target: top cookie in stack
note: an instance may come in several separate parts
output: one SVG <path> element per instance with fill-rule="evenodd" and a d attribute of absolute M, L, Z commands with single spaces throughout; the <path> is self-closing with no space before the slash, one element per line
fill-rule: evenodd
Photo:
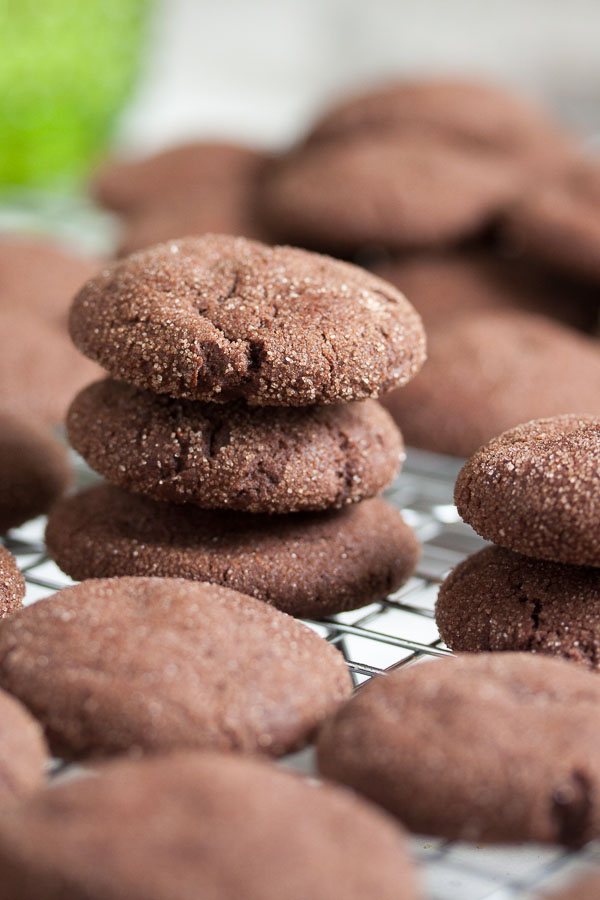
<path fill-rule="evenodd" d="M 379 494 L 395 476 L 403 452 L 401 437 L 387 413 L 371 398 L 409 381 L 424 361 L 424 334 L 419 316 L 400 292 L 376 276 L 345 263 L 289 247 L 269 247 L 245 238 L 209 235 L 158 245 L 114 264 L 87 283 L 74 300 L 70 320 L 71 336 L 80 350 L 106 368 L 113 378 L 90 386 L 75 399 L 67 419 L 70 441 L 89 463 L 115 485 L 146 497 L 186 505 L 175 509 L 101 486 L 57 506 L 47 529 L 50 551 L 64 569 L 76 578 L 127 574 L 180 575 L 224 583 L 276 603 L 291 612 L 316 614 L 379 599 L 405 581 L 416 561 L 416 541 L 398 515 L 379 499 L 340 513 L 326 512 Z M 323 574 L 304 567 L 285 589 L 297 599 L 281 598 L 281 582 L 305 551 L 319 546 L 328 577 L 326 585 L 315 586 Z M 103 535 L 91 538 L 93 512 L 102 518 Z M 313 514 L 277 521 L 273 515 L 308 511 Z M 241 566 L 242 546 L 254 545 L 254 555 Z M 158 524 L 169 521 L 168 535 L 157 535 Z M 215 510 L 235 510 L 252 515 L 235 517 Z"/>

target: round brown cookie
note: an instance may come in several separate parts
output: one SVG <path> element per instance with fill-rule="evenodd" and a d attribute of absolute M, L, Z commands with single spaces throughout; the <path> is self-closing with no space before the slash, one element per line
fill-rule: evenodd
<path fill-rule="evenodd" d="M 277 756 L 305 745 L 324 717 L 351 692 L 352 685 L 341 654 L 309 628 L 264 603 L 219 586 L 172 579 L 127 577 L 92 580 L 62 591 L 15 614 L 0 627 L 0 685 L 23 702 L 43 725 L 54 753 L 69 759 L 123 752 L 165 752 L 183 748 L 228 750 Z"/>
<path fill-rule="evenodd" d="M 345 783 L 395 814 L 413 831 L 469 841 L 537 841 L 579 846 L 600 835 L 600 808 L 595 799 L 600 783 L 600 762 L 597 751 L 600 729 L 597 712 L 600 701 L 600 681 L 595 674 L 561 660 L 521 653 L 491 653 L 465 656 L 413 666 L 373 680 L 326 722 L 318 741 L 319 768 L 324 776 Z"/>
<path fill-rule="evenodd" d="M 444 244 L 478 233 L 505 207 L 511 203 L 520 186 L 518 173 L 509 161 L 492 153 L 478 151 L 427 135 L 390 132 L 376 135 L 360 134 L 343 141 L 318 143 L 293 152 L 273 166 L 261 197 L 262 209 L 265 222 L 277 239 L 338 252 L 351 252 L 365 246 L 376 245 L 391 249 Z"/>
<path fill-rule="evenodd" d="M 22 606 L 22 601 L 25 595 L 25 581 L 12 554 L 0 544 L 0 619 L 5 618 Z"/>
<path fill-rule="evenodd" d="M 462 252 L 422 253 L 379 262 L 372 267 L 374 272 L 400 289 L 410 300 L 428 329 L 446 324 L 450 318 L 469 312 L 504 309 L 521 309 L 531 312 L 544 314 L 584 331 L 591 332 L 598 327 L 598 297 L 593 289 L 549 273 L 546 269 L 534 266 L 529 262 L 498 256 L 488 252 L 471 250 Z"/>
<path fill-rule="evenodd" d="M 552 267 L 589 280 L 600 285 L 600 163 L 585 162 L 570 170 L 565 178 L 535 188 L 508 212 L 506 230 L 511 241 L 525 257 L 531 257 Z"/>
<path fill-rule="evenodd" d="M 62 422 L 74 394 L 85 385 L 102 374 L 100 369 L 76 351 L 69 339 L 64 323 L 60 326 L 48 322 L 33 312 L 0 310 L 0 407 L 5 410 L 30 416 L 35 420 L 53 424 Z"/>
<path fill-rule="evenodd" d="M 0 410 L 0 534 L 45 512 L 54 500 L 64 492 L 71 480 L 71 472 L 66 447 L 53 439 L 48 431 L 33 424 L 27 419 Z"/>
<path fill-rule="evenodd" d="M 70 252 L 60 246 L 41 239 L 33 240 L 18 236 L 0 234 L 0 310 L 27 311 L 53 322 L 59 322 L 64 325 L 70 302 L 76 290 L 97 272 L 101 264 L 99 260 L 90 259 Z"/>
<path fill-rule="evenodd" d="M 204 754 L 179 754 L 166 759 L 114 762 L 98 767 L 96 775 L 41 792 L 7 817 L 0 817 L 1 900 L 59 900 L 67 896 L 72 900 L 199 900 L 280 900 L 293 897 L 327 900 L 342 896 L 348 900 L 417 900 L 416 879 L 402 829 L 382 813 L 346 791 L 330 785 L 319 785 L 272 765 L 228 755 Z"/>
<path fill-rule="evenodd" d="M 243 398 L 252 404 L 272 406 L 301 406 L 365 398 L 405 383 L 420 369 L 426 353 L 422 322 L 406 299 L 392 286 L 355 266 L 293 248 L 267 246 L 243 238 L 209 235 L 156 246 L 107 268 L 80 291 L 72 307 L 70 324 L 73 341 L 84 353 L 102 364 L 114 377 L 158 393 L 213 402 Z"/>
<path fill-rule="evenodd" d="M 67 425 L 70 443 L 96 471 L 125 489 L 163 500 L 181 503 L 190 502 L 207 509 L 228 508 L 250 512 L 278 513 L 335 508 L 378 494 L 393 480 L 404 452 L 401 437 L 389 414 L 375 401 L 369 400 L 342 405 L 298 408 L 249 407 L 241 401 L 230 404 L 210 404 L 177 400 L 140 390 L 120 382 L 106 380 L 91 385 L 77 396 L 69 411 Z"/>
<path fill-rule="evenodd" d="M 596 341 L 544 317 L 516 311 L 502 310 L 463 315 L 428 331 L 429 359 L 423 371 L 413 383 L 401 391 L 395 391 L 381 400 L 400 427 L 407 445 L 458 456 L 468 456 L 484 443 L 505 430 L 535 417 L 558 415 L 567 412 L 600 414 L 600 355 Z"/>
<path fill-rule="evenodd" d="M 160 575 L 218 583 L 264 600 L 293 615 L 320 617 L 380 600 L 401 586 L 413 572 L 419 552 L 417 539 L 395 508 L 378 498 L 330 512 L 274 516 L 202 510 L 189 505 L 164 504 L 104 484 L 58 502 L 50 513 L 46 535 L 48 551 L 61 568 L 77 580 L 117 575 Z"/>
<path fill-rule="evenodd" d="M 225 190 L 228 185 L 249 183 L 259 178 L 268 159 L 265 154 L 247 147 L 220 142 L 198 142 L 174 146 L 150 156 L 128 160 L 110 160 L 97 172 L 91 189 L 101 204 L 109 208 L 129 214 L 144 207 L 156 206 L 173 196 L 180 196 L 195 194 L 201 197 L 205 190 L 211 191 L 216 184 L 221 184 Z"/>
<path fill-rule="evenodd" d="M 600 416 L 570 414 L 531 421 L 505 432 L 477 451 L 467 462 L 457 477 L 454 497 L 457 508 L 463 519 L 485 538 L 511 550 L 536 558 L 577 565 L 600 566 L 600 535 L 594 525 L 600 517 L 600 482 L 598 478 L 600 459 Z"/>
<path fill-rule="evenodd" d="M 21 799 L 28 794 L 42 787 L 44 778 L 43 766 L 47 759 L 47 750 L 40 726 L 20 703 L 4 692 L 0 690 L 0 810 L 9 802 Z"/>
<path fill-rule="evenodd" d="M 456 567 L 441 586 L 436 606 L 436 621 L 442 638 L 448 646 L 457 651 L 528 651 L 557 655 L 593 668 L 600 668 L 600 570 L 593 567 L 567 565 L 529 557 L 495 546 L 485 549 L 467 559 Z"/>
<path fill-rule="evenodd" d="M 481 148 L 491 149 L 517 159 L 525 165 L 552 171 L 563 167 L 578 152 L 575 140 L 535 104 L 501 87 L 483 83 L 457 80 L 448 78 L 409 81 L 384 85 L 344 100 L 325 114 L 309 134 L 309 142 L 345 138 L 357 132 L 375 133 L 392 129 L 416 130 L 460 140 Z"/>
<path fill-rule="evenodd" d="M 568 886 L 562 890 L 544 894 L 542 899 L 541 895 L 539 900 L 597 900 L 600 895 L 600 871 L 596 868 L 584 877 L 577 880 L 571 879 Z"/>
<path fill-rule="evenodd" d="M 250 197 L 216 184 L 211 191 L 204 192 L 202 198 L 178 198 L 150 208 L 143 208 L 127 220 L 124 235 L 119 246 L 119 256 L 125 256 L 159 243 L 183 238 L 189 235 L 202 235 L 208 232 L 243 236 L 249 238 L 268 241 L 268 235 L 257 219 Z"/>

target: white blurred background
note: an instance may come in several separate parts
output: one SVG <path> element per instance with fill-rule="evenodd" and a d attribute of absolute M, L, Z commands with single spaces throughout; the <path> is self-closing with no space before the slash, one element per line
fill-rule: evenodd
<path fill-rule="evenodd" d="M 152 11 L 148 48 L 136 89 L 117 130 L 116 143 L 132 150 L 155 149 L 189 136 L 227 136 L 278 148 L 286 145 L 305 128 L 313 113 L 342 90 L 382 80 L 394 74 L 435 73 L 475 74 L 521 88 L 549 102 L 563 118 L 589 134 L 600 128 L 600 3 L 596 0 L 418 0 L 202 0 L 160 0 Z"/>

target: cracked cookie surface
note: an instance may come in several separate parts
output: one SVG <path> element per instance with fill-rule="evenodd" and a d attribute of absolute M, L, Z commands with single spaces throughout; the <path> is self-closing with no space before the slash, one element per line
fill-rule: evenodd
<path fill-rule="evenodd" d="M 441 585 L 436 605 L 436 621 L 442 638 L 449 647 L 458 651 L 529 651 L 559 656 L 595 669 L 600 668 L 600 569 L 595 567 L 575 566 L 530 558 L 496 546 L 486 548 L 459 564 Z"/>
<path fill-rule="evenodd" d="M 600 807 L 596 800 L 600 783 L 600 762 L 597 751 L 600 729 L 597 712 L 600 701 L 600 682 L 598 675 L 564 661 L 525 653 L 483 653 L 418 664 L 372 680 L 330 718 L 321 731 L 318 744 L 319 771 L 326 777 L 344 783 L 397 815 L 413 831 L 469 841 L 532 841 L 579 846 L 600 835 Z"/>
<path fill-rule="evenodd" d="M 109 266 L 84 286 L 75 299 L 70 314 L 70 334 L 81 351 L 104 366 L 113 377 L 162 394 L 219 403 L 241 398 L 252 404 L 270 406 L 302 406 L 366 398 L 405 383 L 420 369 L 425 357 L 425 339 L 421 319 L 403 295 L 389 284 L 353 265 L 289 247 L 269 247 L 249 239 L 209 235 L 161 244 Z"/>
<path fill-rule="evenodd" d="M 225 404 L 209 404 L 159 396 L 110 379 L 89 386 L 77 396 L 69 412 L 67 424 L 70 443 L 92 467 L 115 485 L 162 500 L 194 504 L 207 509 L 218 508 L 270 513 L 337 508 L 379 493 L 389 484 L 398 470 L 403 449 L 401 436 L 388 413 L 375 401 L 369 400 L 349 404 L 299 408 L 250 407 L 241 401 Z"/>

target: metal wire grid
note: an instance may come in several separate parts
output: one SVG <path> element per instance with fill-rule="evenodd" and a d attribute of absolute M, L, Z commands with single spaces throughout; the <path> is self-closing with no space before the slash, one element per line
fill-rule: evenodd
<path fill-rule="evenodd" d="M 434 606 L 438 585 L 449 569 L 484 545 L 483 541 L 459 519 L 452 501 L 453 486 L 460 464 L 456 460 L 422 452 L 410 451 L 402 474 L 387 493 L 388 500 L 403 509 L 404 517 L 416 531 L 422 543 L 422 554 L 416 573 L 402 589 L 384 600 L 361 609 L 308 624 L 342 651 L 355 684 L 426 657 L 450 655 L 440 639 L 434 622 Z M 414 839 L 414 851 L 422 867 L 425 895 L 430 900 L 510 900 L 532 898 L 547 885 L 559 884 L 587 864 L 600 863 L 600 849 L 593 846 L 575 854 L 559 848 L 529 847 L 482 847 L 426 838 Z M 41 518 L 9 533 L 5 544 L 16 556 L 27 580 L 27 604 L 73 583 L 46 555 L 43 537 L 45 521 Z M 312 752 L 310 748 L 287 761 L 289 765 L 307 771 L 314 771 Z M 90 472 L 78 461 L 80 481 L 90 481 Z"/>

